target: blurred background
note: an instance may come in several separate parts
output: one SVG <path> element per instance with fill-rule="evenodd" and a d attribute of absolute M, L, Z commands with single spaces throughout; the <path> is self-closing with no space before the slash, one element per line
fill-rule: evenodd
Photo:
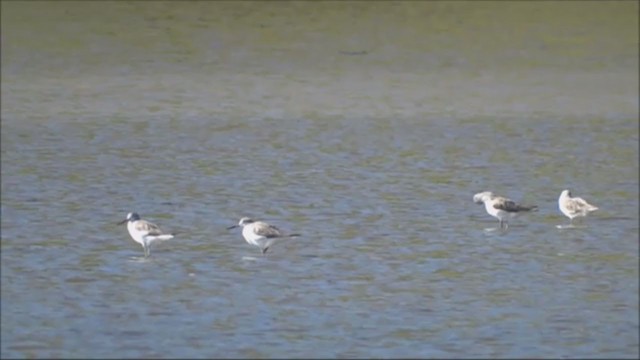
<path fill-rule="evenodd" d="M 372 2 L 186 1 L 2 1 L 1 5 L 1 154 L 2 158 L 1 281 L 2 358 L 185 358 L 386 357 L 453 358 L 576 357 L 638 358 L 638 57 L 638 2 L 632 1 L 378 1 Z M 243 240 L 239 231 L 225 231 L 244 215 L 262 219 L 303 237 L 274 246 L 265 257 Z M 513 219 L 507 232 L 485 231 L 498 223 L 471 200 L 474 193 L 487 190 L 538 206 L 540 211 Z M 158 245 L 147 260 L 120 222 L 130 210 L 179 235 L 174 240 Z M 569 221 L 558 211 L 557 198 L 565 187 L 600 208 L 575 229 L 556 229 Z"/>

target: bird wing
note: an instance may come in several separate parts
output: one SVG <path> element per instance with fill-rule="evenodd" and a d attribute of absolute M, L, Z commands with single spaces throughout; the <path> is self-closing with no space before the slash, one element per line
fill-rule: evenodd
<path fill-rule="evenodd" d="M 261 236 L 263 236 L 267 238 L 273 238 L 280 237 L 282 236 L 282 232 L 275 226 L 262 222 L 256 222 L 254 225 L 253 229 L 255 234 Z"/>
<path fill-rule="evenodd" d="M 493 206 L 496 209 L 513 212 L 513 211 L 517 211 L 517 204 L 511 200 L 506 198 L 500 197 L 496 197 Z"/>
<path fill-rule="evenodd" d="M 150 222 L 143 220 L 138 220 L 135 226 L 137 230 L 142 232 L 143 231 L 147 232 L 147 235 L 151 235 L 155 236 L 163 234 L 159 227 L 156 225 Z"/>
<path fill-rule="evenodd" d="M 494 208 L 501 210 L 503 210 L 509 212 L 515 212 L 532 210 L 533 209 L 537 207 L 533 206 L 524 206 L 520 205 L 509 199 L 505 198 L 500 198 L 494 203 Z"/>
<path fill-rule="evenodd" d="M 587 208 L 592 206 L 583 199 L 578 197 L 574 197 L 576 198 L 572 198 L 567 201 L 566 206 L 569 211 L 582 211 L 582 209 Z"/>

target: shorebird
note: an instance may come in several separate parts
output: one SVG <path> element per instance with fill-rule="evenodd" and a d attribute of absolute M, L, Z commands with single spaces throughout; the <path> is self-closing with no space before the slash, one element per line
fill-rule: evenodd
<path fill-rule="evenodd" d="M 247 217 L 243 217 L 236 226 L 234 225 L 227 228 L 228 230 L 239 227 L 242 227 L 242 234 L 247 243 L 259 247 L 264 255 L 273 244 L 284 238 L 302 236 L 299 234 L 288 234 L 284 233 L 277 227 L 261 221 L 256 221 Z"/>
<path fill-rule="evenodd" d="M 572 197 L 570 190 L 563 190 L 558 200 L 559 209 L 564 215 L 570 218 L 570 225 L 568 226 L 573 226 L 573 219 L 577 217 L 585 217 L 591 212 L 598 210 L 598 208 L 588 203 L 583 199 L 579 197 Z"/>
<path fill-rule="evenodd" d="M 170 240 L 170 239 L 174 238 L 174 234 L 166 234 L 162 232 L 158 226 L 148 221 L 141 219 L 137 213 L 133 212 L 127 214 L 127 217 L 122 221 L 117 224 L 120 225 L 126 222 L 129 233 L 135 242 L 139 243 L 143 248 L 146 257 L 150 256 L 150 247 L 153 242 L 158 241 Z"/>
<path fill-rule="evenodd" d="M 498 196 L 489 191 L 485 191 L 480 193 L 474 194 L 473 201 L 478 204 L 484 203 L 487 213 L 496 218 L 499 219 L 501 229 L 507 229 L 508 225 L 507 218 L 513 217 L 519 213 L 537 209 L 537 206 L 526 206 L 517 204 L 512 200 L 504 197 Z"/>

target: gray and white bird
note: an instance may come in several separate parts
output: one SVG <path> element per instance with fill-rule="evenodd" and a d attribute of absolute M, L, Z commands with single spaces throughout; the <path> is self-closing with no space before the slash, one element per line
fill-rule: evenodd
<path fill-rule="evenodd" d="M 512 200 L 502 196 L 498 196 L 489 191 L 484 191 L 474 195 L 473 200 L 476 204 L 484 204 L 486 209 L 487 213 L 496 218 L 499 219 L 500 224 L 500 228 L 508 228 L 507 218 L 513 217 L 522 212 L 525 212 L 537 209 L 537 206 L 528 206 L 517 204 Z"/>
<path fill-rule="evenodd" d="M 228 230 L 239 227 L 242 227 L 242 234 L 247 243 L 259 247 L 264 255 L 267 252 L 269 248 L 277 242 L 285 238 L 300 236 L 300 234 L 287 234 L 283 232 L 275 226 L 262 221 L 256 221 L 248 217 L 243 217 L 236 226 L 234 225 L 227 228 Z"/>
<path fill-rule="evenodd" d="M 562 213 L 570 219 L 570 226 L 573 226 L 573 218 L 585 217 L 591 212 L 598 210 L 598 207 L 592 205 L 583 199 L 579 197 L 572 197 L 571 193 L 568 189 L 564 189 L 560 195 L 558 202 L 559 208 Z"/>
<path fill-rule="evenodd" d="M 158 226 L 148 221 L 141 219 L 137 213 L 132 212 L 127 214 L 127 217 L 122 221 L 117 224 L 120 225 L 127 222 L 127 228 L 129 233 L 135 242 L 139 243 L 143 248 L 145 256 L 146 257 L 150 256 L 150 247 L 153 242 L 173 239 L 175 234 L 167 234 L 162 232 Z"/>

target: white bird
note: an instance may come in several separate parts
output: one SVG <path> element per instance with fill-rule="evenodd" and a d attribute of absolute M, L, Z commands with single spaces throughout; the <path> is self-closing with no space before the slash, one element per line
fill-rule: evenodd
<path fill-rule="evenodd" d="M 277 227 L 261 221 L 256 221 L 247 217 L 243 217 L 236 226 L 234 225 L 227 228 L 228 230 L 239 227 L 243 227 L 242 234 L 247 243 L 259 247 L 264 255 L 271 246 L 278 241 L 284 238 L 302 236 L 299 234 L 285 234 Z"/>
<path fill-rule="evenodd" d="M 573 219 L 577 217 L 585 217 L 591 212 L 598 210 L 598 208 L 588 203 L 583 199 L 579 197 L 572 197 L 570 190 L 563 190 L 558 200 L 559 209 L 564 215 L 570 218 L 570 226 L 573 226 Z"/>
<path fill-rule="evenodd" d="M 519 205 L 510 199 L 496 195 L 489 191 L 485 191 L 480 193 L 474 194 L 473 201 L 478 204 L 484 203 L 487 213 L 500 220 L 500 228 L 508 229 L 508 224 L 506 220 L 509 217 L 513 217 L 521 212 L 529 211 L 537 209 L 537 206 L 529 206 Z"/>
<path fill-rule="evenodd" d="M 122 221 L 118 223 L 119 225 L 128 222 L 127 227 L 129 233 L 135 242 L 139 243 L 143 247 L 146 258 L 150 255 L 150 247 L 153 242 L 173 239 L 175 234 L 166 234 L 162 232 L 158 226 L 146 220 L 142 220 L 138 214 L 134 212 L 127 214 L 127 217 Z"/>

